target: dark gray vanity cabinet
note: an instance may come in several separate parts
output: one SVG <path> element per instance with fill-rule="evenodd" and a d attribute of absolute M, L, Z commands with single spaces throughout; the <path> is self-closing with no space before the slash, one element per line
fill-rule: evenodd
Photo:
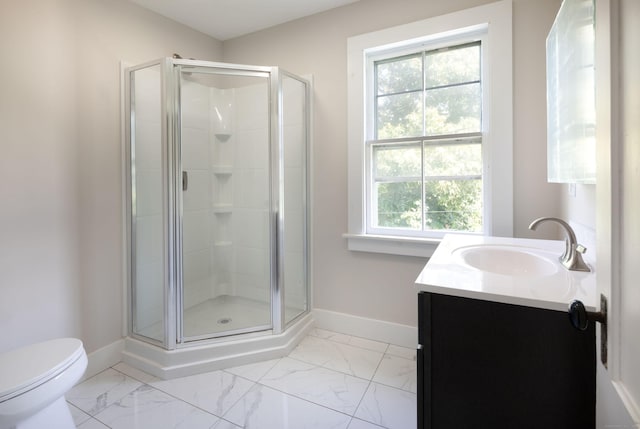
<path fill-rule="evenodd" d="M 595 330 L 592 323 L 586 331 L 578 331 L 571 326 L 566 312 L 534 308 L 424 292 L 418 294 L 419 314 L 418 383 L 418 429 L 528 429 L 591 429 L 595 427 L 595 377 L 596 373 Z"/>

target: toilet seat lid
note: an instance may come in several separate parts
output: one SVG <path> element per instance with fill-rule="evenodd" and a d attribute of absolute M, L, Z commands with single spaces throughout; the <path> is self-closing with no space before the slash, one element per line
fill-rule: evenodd
<path fill-rule="evenodd" d="M 82 342 L 78 339 L 72 338 L 62 338 L 34 344 L 0 354 L 0 400 L 8 396 L 12 396 L 15 392 L 29 389 L 35 387 L 68 367 L 85 353 Z"/>

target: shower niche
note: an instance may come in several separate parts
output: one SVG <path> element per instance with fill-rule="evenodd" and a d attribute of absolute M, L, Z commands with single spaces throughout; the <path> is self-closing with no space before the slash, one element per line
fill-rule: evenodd
<path fill-rule="evenodd" d="M 262 67 L 167 58 L 128 68 L 125 72 L 128 236 L 129 308 L 129 336 L 125 342 L 124 360 L 163 378 L 198 372 L 286 353 L 309 326 L 308 222 L 309 82 L 277 67 Z"/>

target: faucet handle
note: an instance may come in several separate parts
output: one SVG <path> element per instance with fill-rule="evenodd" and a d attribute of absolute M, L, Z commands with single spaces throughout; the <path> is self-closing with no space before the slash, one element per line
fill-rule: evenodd
<path fill-rule="evenodd" d="M 552 217 L 543 217 L 536 219 L 529 225 L 529 229 L 535 230 L 540 223 L 548 221 L 552 221 L 557 223 L 563 227 L 566 236 L 565 241 L 565 252 L 560 256 L 560 260 L 563 266 L 572 271 L 583 271 L 587 272 L 591 271 L 587 264 L 582 259 L 581 254 L 585 253 L 587 249 L 582 245 L 578 244 L 575 233 L 569 224 L 561 219 Z"/>

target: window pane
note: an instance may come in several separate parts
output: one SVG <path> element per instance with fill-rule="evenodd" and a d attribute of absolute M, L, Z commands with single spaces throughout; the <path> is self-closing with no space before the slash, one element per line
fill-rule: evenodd
<path fill-rule="evenodd" d="M 377 83 L 377 94 L 379 95 L 403 92 L 418 90 L 422 90 L 422 59 L 421 54 L 410 57 L 406 57 L 393 61 L 376 63 Z"/>
<path fill-rule="evenodd" d="M 410 145 L 378 146 L 373 146 L 373 159 L 374 175 L 375 179 L 398 177 L 410 177 L 419 178 L 421 175 L 421 154 L 420 143 Z"/>
<path fill-rule="evenodd" d="M 422 109 L 422 92 L 416 92 L 378 97 L 377 106 L 377 139 L 384 139 L 422 135 L 423 128 Z"/>
<path fill-rule="evenodd" d="M 376 111 L 374 117 L 375 141 L 371 146 L 370 219 L 372 228 L 398 228 L 418 231 L 450 231 L 483 232 L 482 173 L 483 169 L 481 137 L 460 139 L 447 135 L 482 132 L 481 48 L 479 43 L 424 52 L 374 63 L 375 83 L 374 103 Z M 407 140 L 424 140 L 423 136 L 437 136 L 438 140 L 412 142 Z M 403 138 L 402 142 L 380 141 Z"/>
<path fill-rule="evenodd" d="M 457 48 L 427 52 L 425 60 L 426 87 L 429 88 L 475 81 L 480 81 L 480 44 L 461 48 Z"/>
<path fill-rule="evenodd" d="M 474 144 L 455 144 L 433 145 L 425 145 L 424 153 L 425 177 L 442 176 L 471 176 L 475 175 L 480 176 L 482 173 L 482 161 L 481 146 L 478 142 Z"/>
<path fill-rule="evenodd" d="M 397 182 L 377 183 L 375 191 L 377 199 L 377 207 L 373 209 L 377 212 L 377 223 L 374 227 L 395 228 L 406 228 L 420 230 L 421 226 L 421 185 L 420 181 L 409 181 L 405 182 Z"/>
<path fill-rule="evenodd" d="M 481 179 L 475 180 L 441 180 L 425 181 L 425 230 L 450 230 L 476 232 L 482 232 L 482 202 Z"/>
<path fill-rule="evenodd" d="M 426 97 L 425 119 L 426 123 L 426 135 L 456 134 L 481 131 L 481 88 L 479 83 L 427 90 Z"/>

